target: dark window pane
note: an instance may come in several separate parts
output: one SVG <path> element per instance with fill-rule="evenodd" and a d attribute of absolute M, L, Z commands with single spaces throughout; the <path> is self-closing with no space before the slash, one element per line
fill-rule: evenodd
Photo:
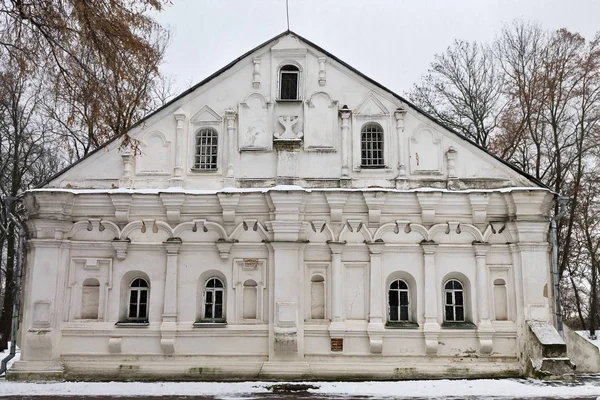
<path fill-rule="evenodd" d="M 450 281 L 446 283 L 445 288 L 446 289 L 452 289 L 453 287 L 453 281 Z"/>
<path fill-rule="evenodd" d="M 281 89 L 280 98 L 286 100 L 294 100 L 298 98 L 297 96 L 298 78 L 298 73 L 294 72 L 281 72 Z"/>
<path fill-rule="evenodd" d="M 393 281 L 391 285 L 390 284 L 390 289 L 398 289 L 399 281 Z"/>
<path fill-rule="evenodd" d="M 215 294 L 215 303 L 221 305 L 223 302 L 223 292 L 221 291 L 216 291 Z"/>
<path fill-rule="evenodd" d="M 209 319 L 213 318 L 212 313 L 212 306 L 209 304 L 208 303 L 205 307 L 205 316 L 203 316 L 207 319 Z"/>
<path fill-rule="evenodd" d="M 206 287 L 209 288 L 214 288 L 215 286 L 215 279 L 211 279 L 207 282 Z"/>
<path fill-rule="evenodd" d="M 463 307 L 456 307 L 456 321 L 464 321 L 464 311 Z"/>
<path fill-rule="evenodd" d="M 390 320 L 393 321 L 397 321 L 398 319 L 398 307 L 390 307 Z"/>
<path fill-rule="evenodd" d="M 403 321 L 408 321 L 408 307 L 401 307 L 400 310 L 400 320 Z"/>
<path fill-rule="evenodd" d="M 147 301 L 147 290 L 144 290 L 140 291 L 140 302 L 146 303 Z"/>
<path fill-rule="evenodd" d="M 390 290 L 389 293 L 389 302 L 390 306 L 397 306 L 398 304 L 398 292 L 394 290 Z"/>
<path fill-rule="evenodd" d="M 463 305 L 463 292 L 461 291 L 456 291 L 455 294 L 455 304 L 458 305 Z"/>
<path fill-rule="evenodd" d="M 449 321 L 454 321 L 454 317 L 453 308 L 452 306 L 447 306 L 445 307 L 446 313 L 446 320 Z"/>
<path fill-rule="evenodd" d="M 136 304 L 130 304 L 129 311 L 129 318 L 136 318 L 137 306 Z"/>
<path fill-rule="evenodd" d="M 452 296 L 452 292 L 446 292 L 446 305 L 452 305 L 453 303 Z"/>
<path fill-rule="evenodd" d="M 223 286 L 223 283 L 219 280 L 215 279 L 215 287 L 220 288 L 224 287 Z"/>
<path fill-rule="evenodd" d="M 213 292 L 211 291 L 207 291 L 206 294 L 206 304 L 212 304 L 213 300 Z"/>
<path fill-rule="evenodd" d="M 400 294 L 400 304 L 403 305 L 408 305 L 409 300 L 408 299 L 408 292 L 406 291 L 401 291 Z"/>
<path fill-rule="evenodd" d="M 407 284 L 403 281 L 398 281 L 398 285 L 399 289 L 408 289 L 408 288 Z"/>
<path fill-rule="evenodd" d="M 147 310 L 146 304 L 140 304 L 139 311 L 139 313 L 138 317 L 140 318 L 144 318 L 144 320 L 147 316 L 146 310 Z"/>
<path fill-rule="evenodd" d="M 219 305 L 215 305 L 215 312 L 214 317 L 215 319 L 219 319 L 223 317 L 222 314 L 222 305 L 218 304 Z"/>
<path fill-rule="evenodd" d="M 130 303 L 137 303 L 138 295 L 138 291 L 136 290 L 132 290 L 131 292 L 130 299 Z"/>

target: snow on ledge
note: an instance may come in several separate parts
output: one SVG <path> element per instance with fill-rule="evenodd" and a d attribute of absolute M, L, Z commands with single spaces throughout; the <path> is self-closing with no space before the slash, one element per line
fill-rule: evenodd
<path fill-rule="evenodd" d="M 27 190 L 25 193 L 54 192 L 78 194 L 148 194 L 175 193 L 195 195 L 212 195 L 220 193 L 265 193 L 273 191 L 300 191 L 308 193 L 315 192 L 380 192 L 403 193 L 435 192 L 444 193 L 509 193 L 515 191 L 542 191 L 551 192 L 547 189 L 538 187 L 515 187 L 491 189 L 477 189 L 453 190 L 434 188 L 397 189 L 389 188 L 306 188 L 294 185 L 278 185 L 273 187 L 263 188 L 236 188 L 232 187 L 217 189 L 185 189 L 178 187 L 173 187 L 162 189 L 130 189 L 126 188 L 110 189 L 81 189 L 59 188 L 39 188 Z"/>
<path fill-rule="evenodd" d="M 600 349 L 600 331 L 599 329 L 596 333 L 596 337 L 597 337 L 595 340 L 591 339 L 589 335 L 589 331 L 584 331 L 580 330 L 582 331 L 575 331 L 576 333 L 586 340 Z"/>
<path fill-rule="evenodd" d="M 457 397 L 473 396 L 486 397 L 552 397 L 599 396 L 600 392 L 600 381 L 588 381 L 582 384 L 547 383 L 538 381 L 521 379 L 483 379 L 479 380 L 440 380 L 384 382 L 306 382 L 318 389 L 308 389 L 312 393 L 322 395 L 373 397 L 377 398 L 388 397 L 394 398 L 400 394 L 405 398 L 422 398 L 448 396 Z M 197 382 L 155 382 L 151 383 L 133 382 L 46 382 L 42 383 L 28 382 L 7 382 L 0 383 L 0 396 L 81 396 L 85 395 L 106 396 L 138 396 L 142 397 L 159 396 L 216 396 L 247 395 L 269 393 L 269 386 L 282 384 L 282 382 L 245 382 L 233 383 Z"/>

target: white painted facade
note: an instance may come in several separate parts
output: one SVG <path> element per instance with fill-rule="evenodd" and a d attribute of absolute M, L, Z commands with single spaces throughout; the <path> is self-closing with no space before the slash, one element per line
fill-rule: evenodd
<path fill-rule="evenodd" d="M 548 237 L 548 215 L 554 194 L 439 124 L 397 96 L 352 69 L 332 55 L 290 32 L 263 44 L 133 127 L 129 135 L 139 142 L 139 154 L 121 150 L 115 141 L 54 178 L 45 188 L 27 192 L 29 234 L 21 338 L 22 356 L 10 374 L 16 378 L 61 376 L 86 379 L 129 379 L 360 378 L 393 379 L 433 376 L 522 375 L 526 367 L 527 320 L 551 321 L 550 259 Z M 295 83 L 280 70 L 284 67 L 298 78 L 291 94 L 280 87 Z"/>

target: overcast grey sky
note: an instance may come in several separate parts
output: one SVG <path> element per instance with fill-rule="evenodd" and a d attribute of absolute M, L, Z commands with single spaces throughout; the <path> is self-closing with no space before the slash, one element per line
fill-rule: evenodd
<path fill-rule="evenodd" d="M 290 18 L 290 29 L 327 50 L 370 77 L 399 94 L 406 94 L 427 70 L 434 54 L 442 52 L 456 39 L 475 40 L 481 42 L 491 42 L 504 24 L 517 18 L 538 22 L 548 29 L 567 28 L 591 39 L 600 28 L 600 0 L 289 0 Z M 166 74 L 175 76 L 177 93 L 198 82 L 249 50 L 286 30 L 285 0 L 172 0 L 173 4 L 158 16 L 159 22 L 172 31 L 172 39 L 163 69 Z"/>

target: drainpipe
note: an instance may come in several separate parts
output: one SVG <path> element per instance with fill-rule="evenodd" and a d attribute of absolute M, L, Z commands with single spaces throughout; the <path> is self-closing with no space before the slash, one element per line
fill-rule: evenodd
<path fill-rule="evenodd" d="M 560 335 L 564 338 L 564 333 L 561 308 L 561 303 L 559 281 L 558 251 L 557 222 L 566 214 L 566 206 L 570 198 L 563 196 L 559 196 L 557 199 L 559 210 L 551 220 L 552 248 L 552 263 L 554 282 L 555 311 L 557 328 Z"/>
<path fill-rule="evenodd" d="M 15 278 L 15 289 L 13 293 L 14 298 L 13 302 L 12 321 L 11 340 L 10 353 L 0 362 L 0 375 L 6 373 L 8 362 L 15 357 L 16 352 L 17 334 L 18 327 L 20 306 L 19 302 L 20 298 L 19 294 L 20 290 L 21 268 L 22 264 L 24 244 L 26 237 L 26 232 L 24 227 L 11 211 L 11 202 L 19 198 L 10 197 L 6 198 L 8 207 L 8 216 L 15 224 L 19 229 L 19 237 L 16 258 L 14 280 Z"/>

